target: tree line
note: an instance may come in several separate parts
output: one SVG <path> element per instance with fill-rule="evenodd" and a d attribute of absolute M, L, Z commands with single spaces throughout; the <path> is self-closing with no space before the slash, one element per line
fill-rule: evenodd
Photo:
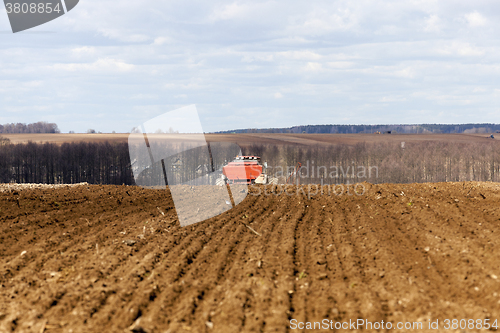
<path fill-rule="evenodd" d="M 372 183 L 408 183 L 462 181 L 489 181 L 500 182 L 500 142 L 493 140 L 486 143 L 462 143 L 426 141 L 402 144 L 390 142 L 386 143 L 360 143 L 352 146 L 344 144 L 323 146 L 286 145 L 282 146 L 261 144 L 250 145 L 242 148 L 242 154 L 260 156 L 263 163 L 267 162 L 267 173 L 284 183 L 293 171 L 299 161 L 302 165 L 299 171 L 299 176 L 301 184 L 351 184 L 366 181 Z M 128 144 L 103 142 L 96 143 L 80 142 L 58 145 L 51 143 L 38 144 L 30 142 L 25 144 L 11 144 L 7 141 L 0 140 L 0 183 L 47 183 L 51 184 L 87 182 L 91 184 L 120 184 L 135 185 L 133 170 L 143 170 L 137 183 L 156 185 L 161 184 L 165 172 L 169 175 L 171 184 L 187 182 L 208 175 L 211 182 L 220 175 L 223 166 L 235 156 L 235 149 L 219 148 L 215 143 L 211 143 L 212 163 L 208 162 L 209 158 L 204 150 L 199 153 L 195 150 L 184 151 L 165 160 L 165 171 L 158 164 L 148 168 L 149 155 L 146 151 L 131 163 Z M 159 179 L 152 179 L 151 174 Z M 142 161 L 147 165 L 141 166 Z"/>
<path fill-rule="evenodd" d="M 384 132 L 411 134 L 432 133 L 442 133 L 446 134 L 455 133 L 495 133 L 500 131 L 500 124 L 491 124 L 487 123 L 483 124 L 475 123 L 470 124 L 413 124 L 361 125 L 304 125 L 285 128 L 245 129 L 241 129 L 217 132 L 215 133 L 283 133 L 298 134 L 302 133 L 313 134 L 350 134 Z"/>
<path fill-rule="evenodd" d="M 61 133 L 57 125 L 58 124 L 45 122 L 41 122 L 31 123 L 30 124 L 20 123 L 13 123 L 0 125 L 0 133 L 6 134 L 25 133 Z"/>
<path fill-rule="evenodd" d="M 372 183 L 415 183 L 432 182 L 487 181 L 500 182 L 500 143 L 493 140 L 487 143 L 460 143 L 427 141 L 403 144 L 390 142 L 384 143 L 361 143 L 351 146 L 344 144 L 324 146 L 298 146 L 253 145 L 243 148 L 244 154 L 255 154 L 262 157 L 262 162 L 268 162 L 268 174 L 275 176 L 283 183 L 299 161 L 302 165 L 299 171 L 299 176 L 301 184 L 337 184 L 354 183 L 366 181 Z"/>
<path fill-rule="evenodd" d="M 0 182 L 7 183 L 11 182 L 20 183 L 40 183 L 55 184 L 64 183 L 68 184 L 86 182 L 93 184 L 125 184 L 130 185 L 134 184 L 130 163 L 127 143 L 111 143 L 107 142 L 93 143 L 82 142 L 72 143 L 65 143 L 59 146 L 52 143 L 39 144 L 30 142 L 25 144 L 8 144 L 0 145 Z"/>

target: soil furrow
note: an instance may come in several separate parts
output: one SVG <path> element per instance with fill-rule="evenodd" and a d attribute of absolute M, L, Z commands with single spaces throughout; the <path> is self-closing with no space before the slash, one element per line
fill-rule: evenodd
<path fill-rule="evenodd" d="M 463 183 L 365 185 L 368 191 L 362 195 L 322 193 L 307 199 L 307 187 L 290 187 L 289 193 L 250 195 L 235 208 L 201 223 L 180 228 L 172 199 L 168 191 L 122 186 L 84 186 L 46 190 L 22 190 L 0 193 L 0 332 L 60 332 L 122 332 L 126 331 L 175 332 L 278 332 L 311 331 L 293 327 L 291 320 L 296 323 L 365 319 L 373 322 L 420 321 L 427 325 L 429 320 L 461 318 L 500 320 L 500 280 L 499 259 L 500 210 L 497 203 L 500 198 L 497 184 Z"/>

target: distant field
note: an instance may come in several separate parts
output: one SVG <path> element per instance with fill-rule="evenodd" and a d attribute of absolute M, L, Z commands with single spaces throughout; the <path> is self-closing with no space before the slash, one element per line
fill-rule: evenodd
<path fill-rule="evenodd" d="M 126 134 L 1 134 L 1 136 L 9 139 L 13 143 L 26 143 L 30 141 L 37 143 L 43 143 L 47 142 L 61 144 L 67 142 L 97 142 L 110 141 L 123 142 L 127 140 L 129 134 L 125 133 Z"/>
<path fill-rule="evenodd" d="M 493 140 L 486 134 L 266 134 L 261 133 L 257 134 L 206 134 L 207 141 L 216 142 L 233 142 L 243 146 L 255 144 L 298 145 L 306 146 L 319 144 L 319 145 L 342 144 L 354 145 L 361 142 L 373 143 L 390 142 L 399 142 L 403 141 L 407 143 L 427 141 L 453 142 L 462 143 L 489 142 Z M 12 143 L 26 143 L 29 141 L 41 143 L 48 142 L 59 144 L 67 142 L 101 142 L 105 141 L 114 142 L 127 142 L 129 133 L 121 133 L 119 134 L 3 134 L 2 136 L 10 139 Z"/>

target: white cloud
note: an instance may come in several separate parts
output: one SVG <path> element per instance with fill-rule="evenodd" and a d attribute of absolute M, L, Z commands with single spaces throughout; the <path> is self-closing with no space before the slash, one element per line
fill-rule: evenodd
<path fill-rule="evenodd" d="M 336 61 L 332 62 L 328 62 L 326 63 L 329 68 L 338 69 L 345 69 L 350 68 L 355 64 L 354 62 L 346 61 Z"/>
<path fill-rule="evenodd" d="M 403 69 L 395 71 L 394 74 L 395 76 L 405 78 L 410 78 L 410 79 L 415 77 L 415 72 L 413 68 L 412 67 L 408 67 Z"/>
<path fill-rule="evenodd" d="M 322 64 L 317 62 L 308 62 L 304 68 L 305 71 L 316 72 L 316 71 L 320 71 L 322 68 Z"/>
<path fill-rule="evenodd" d="M 466 42 L 457 41 L 453 41 L 453 42 L 442 45 L 438 52 L 445 55 L 450 55 L 471 56 L 481 56 L 485 54 L 485 51 L 481 48 Z"/>
<path fill-rule="evenodd" d="M 237 2 L 233 2 L 233 3 L 226 5 L 220 7 L 215 9 L 210 16 L 210 21 L 229 20 L 236 19 L 241 17 L 245 17 L 252 8 L 250 3 L 246 4 L 238 4 Z"/>
<path fill-rule="evenodd" d="M 304 50 L 300 51 L 291 51 L 279 52 L 277 55 L 284 58 L 296 60 L 318 60 L 322 58 L 323 57 L 319 54 L 315 52 L 308 50 Z"/>
<path fill-rule="evenodd" d="M 131 99 L 148 100 L 158 99 L 158 97 L 157 95 L 149 94 L 136 94 L 130 97 Z"/>
<path fill-rule="evenodd" d="M 276 99 L 280 99 L 284 97 L 280 92 L 276 92 L 274 95 L 275 100 Z"/>
<path fill-rule="evenodd" d="M 43 81 L 38 80 L 36 81 L 29 81 L 23 84 L 27 88 L 38 88 L 42 86 L 43 85 Z"/>
<path fill-rule="evenodd" d="M 347 4 L 345 6 L 334 4 L 325 8 L 325 4 L 318 6 L 312 6 L 313 9 L 297 17 L 298 24 L 288 27 L 293 31 L 303 36 L 304 34 L 316 36 L 337 31 L 345 31 L 351 29 L 356 28 L 358 24 L 359 18 L 358 6 Z"/>
<path fill-rule="evenodd" d="M 81 55 L 92 55 L 96 53 L 96 48 L 91 46 L 81 46 L 83 47 L 79 47 L 71 49 L 71 52 L 78 56 Z"/>
<path fill-rule="evenodd" d="M 259 62 L 270 62 L 274 61 L 274 55 L 272 54 L 245 54 L 241 60 L 241 61 L 246 63 Z"/>
<path fill-rule="evenodd" d="M 158 46 L 160 46 L 171 41 L 171 39 L 166 37 L 158 37 L 154 39 L 153 45 Z"/>
<path fill-rule="evenodd" d="M 387 103 L 398 102 L 402 102 L 407 100 L 407 98 L 398 96 L 383 96 L 380 100 L 380 102 Z"/>
<path fill-rule="evenodd" d="M 427 32 L 431 33 L 440 32 L 441 30 L 442 24 L 441 20 L 438 15 L 430 15 L 429 17 L 425 19 L 424 27 L 424 31 Z"/>
<path fill-rule="evenodd" d="M 128 29 L 124 31 L 125 30 L 109 29 L 99 29 L 99 31 L 103 36 L 123 42 L 134 43 L 138 43 L 147 42 L 151 40 L 152 39 L 148 36 L 144 34 L 138 33 L 128 33 Z"/>
<path fill-rule="evenodd" d="M 92 71 L 97 72 L 127 72 L 133 70 L 135 66 L 116 59 L 105 58 L 103 59 L 99 59 L 92 63 L 57 63 L 49 67 L 55 70 L 59 70 L 73 72 L 79 71 L 92 72 Z"/>
<path fill-rule="evenodd" d="M 471 27 L 478 27 L 485 26 L 487 22 L 487 19 L 479 13 L 476 11 L 464 15 L 464 16 L 468 23 Z"/>

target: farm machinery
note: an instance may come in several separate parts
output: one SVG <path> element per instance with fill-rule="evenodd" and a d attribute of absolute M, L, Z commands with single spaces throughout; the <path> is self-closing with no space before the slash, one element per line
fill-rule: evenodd
<path fill-rule="evenodd" d="M 279 179 L 266 175 L 267 163 L 261 164 L 261 159 L 257 156 L 237 156 L 233 161 L 226 164 L 222 169 L 222 175 L 216 184 L 221 185 L 225 183 L 232 184 L 261 184 L 265 185 L 270 184 L 277 184 Z"/>

